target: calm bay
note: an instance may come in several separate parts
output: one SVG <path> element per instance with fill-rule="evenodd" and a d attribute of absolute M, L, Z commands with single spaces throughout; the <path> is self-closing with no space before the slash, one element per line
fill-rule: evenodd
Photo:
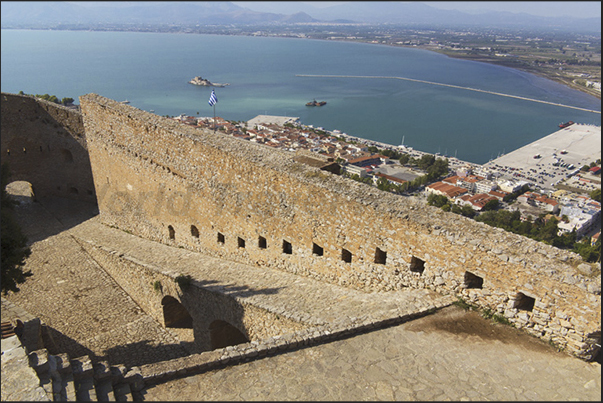
<path fill-rule="evenodd" d="M 264 37 L 119 32 L 1 30 L 1 90 L 10 93 L 50 94 L 75 98 L 88 93 L 95 93 L 118 101 L 129 100 L 131 106 L 163 115 L 212 116 L 213 110 L 207 103 L 212 88 L 196 86 L 187 82 L 196 76 L 231 85 L 215 89 L 218 99 L 215 114 L 229 120 L 248 120 L 261 114 L 299 117 L 302 123 L 331 130 L 337 129 L 350 135 L 396 145 L 402 142 L 418 150 L 455 156 L 459 159 L 482 164 L 502 153 L 509 152 L 558 130 L 557 124 L 570 120 L 579 123 L 601 125 L 601 114 L 453 87 L 440 86 L 422 82 L 377 77 L 400 77 L 500 93 L 600 111 L 600 100 L 546 79 L 509 68 L 451 58 L 425 50 L 359 43 Z M 324 107 L 306 107 L 305 103 L 313 99 L 328 101 Z M 360 77 L 305 77 L 300 75 L 366 76 Z"/>

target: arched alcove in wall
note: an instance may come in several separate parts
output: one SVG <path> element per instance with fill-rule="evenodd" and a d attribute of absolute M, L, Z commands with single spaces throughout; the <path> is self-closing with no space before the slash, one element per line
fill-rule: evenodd
<path fill-rule="evenodd" d="M 174 328 L 184 328 L 193 329 L 193 320 L 192 318 L 186 309 L 176 298 L 169 296 L 165 296 L 162 300 L 164 323 L 165 327 Z"/>
<path fill-rule="evenodd" d="M 31 183 L 27 181 L 12 181 L 6 185 L 6 191 L 11 197 L 11 199 L 16 201 L 20 204 L 28 204 L 35 201 L 35 193 L 33 187 Z"/>
<path fill-rule="evenodd" d="M 212 350 L 249 342 L 249 339 L 238 329 L 227 322 L 220 320 L 216 320 L 211 323 L 209 327 L 211 342 L 211 346 Z"/>

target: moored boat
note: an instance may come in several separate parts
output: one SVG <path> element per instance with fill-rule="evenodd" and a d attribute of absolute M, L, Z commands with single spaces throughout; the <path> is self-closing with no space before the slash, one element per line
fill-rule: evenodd
<path fill-rule="evenodd" d="M 565 123 L 560 123 L 559 126 L 559 128 L 565 128 L 575 123 L 573 121 L 569 121 Z"/>
<path fill-rule="evenodd" d="M 326 101 L 322 101 L 318 102 L 314 99 L 313 101 L 306 103 L 306 106 L 322 106 L 326 104 L 327 103 Z"/>

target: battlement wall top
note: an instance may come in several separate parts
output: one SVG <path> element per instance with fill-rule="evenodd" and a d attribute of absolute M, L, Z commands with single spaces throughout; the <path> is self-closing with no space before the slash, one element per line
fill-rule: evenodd
<path fill-rule="evenodd" d="M 234 158 L 287 176 L 293 179 L 368 207 L 390 218 L 404 221 L 434 236 L 447 238 L 452 244 L 467 245 L 500 256 L 507 260 L 515 258 L 525 262 L 534 269 L 546 271 L 546 275 L 562 279 L 567 275 L 583 276 L 575 268 L 583 262 L 579 255 L 569 251 L 559 249 L 476 221 L 456 214 L 444 212 L 440 209 L 427 205 L 421 198 L 395 195 L 321 170 L 296 161 L 296 154 L 250 142 L 206 129 L 192 128 L 169 119 L 155 115 L 95 94 L 88 94 L 81 97 L 84 114 L 90 108 L 89 101 L 101 108 L 114 111 L 114 117 L 120 121 L 125 117 L 142 125 L 147 129 L 122 132 L 118 139 L 115 131 L 102 131 L 102 141 L 115 143 L 145 155 L 155 161 L 171 167 L 172 171 L 183 175 L 194 183 L 199 174 L 194 163 L 199 156 L 191 155 L 192 147 L 186 144 L 195 143 L 211 148 L 213 153 L 223 152 Z"/>

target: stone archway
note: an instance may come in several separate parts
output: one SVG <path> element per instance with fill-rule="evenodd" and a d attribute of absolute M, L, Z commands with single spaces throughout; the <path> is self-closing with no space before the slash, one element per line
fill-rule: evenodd
<path fill-rule="evenodd" d="M 193 329 L 193 320 L 192 318 L 186 309 L 176 298 L 169 296 L 165 296 L 162 300 L 164 323 L 165 327 L 170 328 L 178 328 Z"/>
<path fill-rule="evenodd" d="M 6 192 L 11 195 L 12 199 L 16 201 L 20 204 L 29 204 L 36 200 L 35 193 L 32 184 L 29 182 L 21 180 L 22 181 L 14 181 L 7 184 L 6 188 Z"/>
<path fill-rule="evenodd" d="M 220 320 L 215 320 L 210 324 L 209 328 L 211 343 L 211 348 L 212 350 L 249 342 L 249 339 L 238 329 L 227 322 Z"/>

